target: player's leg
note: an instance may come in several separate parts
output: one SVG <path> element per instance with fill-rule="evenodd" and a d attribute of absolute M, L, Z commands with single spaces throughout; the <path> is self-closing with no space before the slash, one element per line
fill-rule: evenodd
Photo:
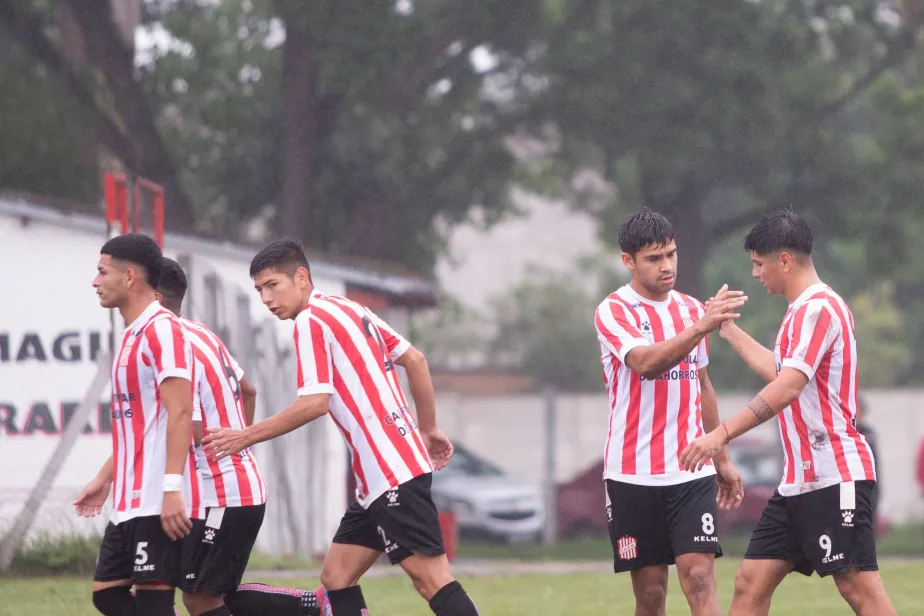
<path fill-rule="evenodd" d="M 417 477 L 395 488 L 372 503 L 368 509 L 378 523 L 386 554 L 392 564 L 400 564 L 412 581 L 417 591 L 428 603 L 432 611 L 439 616 L 477 616 L 478 612 L 473 601 L 453 575 L 444 547 L 438 512 L 431 495 L 432 475 L 428 473 Z"/>
<path fill-rule="evenodd" d="M 729 616 L 760 616 L 769 614 L 772 595 L 785 576 L 794 570 L 806 575 L 811 575 L 812 568 L 801 548 L 790 514 L 787 499 L 775 492 L 765 508 L 751 538 L 743 561 L 736 574 L 734 594 Z"/>
<path fill-rule="evenodd" d="M 178 583 L 181 572 L 181 553 L 182 543 L 172 541 L 165 533 L 159 516 L 147 516 L 132 519 L 124 523 L 126 535 L 130 538 L 130 544 L 134 557 L 132 579 L 135 586 L 135 602 L 137 616 L 175 616 L 175 587 Z"/>
<path fill-rule="evenodd" d="M 798 496 L 798 514 L 803 533 L 803 548 L 808 555 L 813 567 L 821 577 L 833 575 L 838 590 L 856 614 L 863 616 L 890 616 L 896 613 L 879 575 L 872 512 L 872 495 L 874 483 L 870 481 L 847 482 Z"/>
<path fill-rule="evenodd" d="M 105 529 L 98 556 L 92 589 L 92 600 L 95 608 L 105 616 L 132 616 L 136 614 L 134 597 L 131 592 L 132 560 L 129 556 L 128 542 L 124 534 L 124 527 L 109 523 Z"/>
<path fill-rule="evenodd" d="M 678 577 L 693 616 L 721 616 L 721 608 L 718 595 L 715 572 L 715 559 L 722 555 L 715 524 L 718 511 L 716 502 L 717 484 L 714 476 L 666 487 L 666 514 L 670 530 L 672 551 L 676 561 Z"/>
<path fill-rule="evenodd" d="M 363 612 L 366 608 L 365 601 L 358 580 L 378 559 L 384 548 L 383 541 L 376 524 L 369 512 L 355 501 L 346 511 L 324 560 L 321 575 L 321 585 L 326 589 L 330 608 L 335 616 L 364 616 Z"/>
<path fill-rule="evenodd" d="M 675 563 L 670 540 L 671 533 L 666 514 L 666 487 L 635 485 L 606 479 L 605 487 L 608 528 L 614 554 L 614 569 L 616 573 L 631 572 L 633 589 L 636 600 L 635 615 L 640 616 L 664 616 L 666 608 L 667 584 L 667 566 Z"/>

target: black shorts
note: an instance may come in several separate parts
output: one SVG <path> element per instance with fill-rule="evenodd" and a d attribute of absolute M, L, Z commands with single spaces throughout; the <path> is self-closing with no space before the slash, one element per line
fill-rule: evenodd
<path fill-rule="evenodd" d="M 105 529 L 96 566 L 94 580 L 100 582 L 108 582 L 120 580 L 130 580 L 135 584 L 147 584 L 164 583 L 175 586 L 179 583 L 181 551 L 183 542 L 175 542 L 169 538 L 163 530 L 160 515 L 134 518 L 116 525 L 110 522 Z"/>
<path fill-rule="evenodd" d="M 745 557 L 747 559 L 770 559 L 785 560 L 793 563 L 793 570 L 808 576 L 814 571 L 822 577 L 848 571 L 851 565 L 862 571 L 878 570 L 871 502 L 875 481 L 859 481 L 839 484 L 789 497 L 782 497 L 777 490 L 769 500 L 753 533 Z"/>
<path fill-rule="evenodd" d="M 717 506 L 716 501 L 717 486 L 715 476 L 710 476 L 679 484 L 662 486 L 649 486 L 606 480 L 608 529 L 614 553 L 614 570 L 618 573 L 650 566 L 674 564 L 677 556 L 689 553 L 713 553 L 720 557 L 722 552 L 716 533 Z"/>
<path fill-rule="evenodd" d="M 333 539 L 334 543 L 357 545 L 385 552 L 391 564 L 398 564 L 414 553 L 431 556 L 445 553 L 437 509 L 431 497 L 432 474 L 427 473 L 391 489 L 371 503 L 366 510 L 356 501 L 348 508 Z"/>
<path fill-rule="evenodd" d="M 222 508 L 209 508 L 205 520 L 197 520 L 194 530 L 186 539 L 190 540 L 183 550 L 183 579 L 179 587 L 185 592 L 194 593 L 201 589 L 214 596 L 226 594 L 236 589 L 240 584 L 264 519 L 265 505 Z"/>

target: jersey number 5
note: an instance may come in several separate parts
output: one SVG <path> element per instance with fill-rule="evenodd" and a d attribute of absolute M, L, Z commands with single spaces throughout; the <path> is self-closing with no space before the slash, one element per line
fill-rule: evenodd
<path fill-rule="evenodd" d="M 362 321 L 365 334 L 367 338 L 374 337 L 382 354 L 383 365 L 386 372 L 392 371 L 394 368 L 394 363 L 391 361 L 389 352 L 385 345 L 379 330 L 371 321 L 368 317 L 363 316 Z"/>

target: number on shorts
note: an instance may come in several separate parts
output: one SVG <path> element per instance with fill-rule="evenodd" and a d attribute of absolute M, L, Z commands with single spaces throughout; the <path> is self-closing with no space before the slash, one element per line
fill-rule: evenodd
<path fill-rule="evenodd" d="M 829 536 L 824 534 L 819 537 L 819 546 L 826 551 L 825 558 L 830 558 L 832 550 L 832 545 L 831 540 Z"/>
<path fill-rule="evenodd" d="M 387 537 L 383 529 L 379 526 L 377 530 L 382 538 L 384 546 L 387 548 L 391 543 L 391 542 Z"/>
<path fill-rule="evenodd" d="M 148 560 L 148 555 L 146 551 L 146 547 L 148 544 L 148 542 L 138 542 L 136 546 L 136 557 L 134 561 L 136 565 L 144 565 Z"/>
<path fill-rule="evenodd" d="M 714 520 L 713 516 L 709 513 L 705 513 L 702 517 L 702 529 L 704 534 L 708 535 L 712 535 L 715 531 Z"/>

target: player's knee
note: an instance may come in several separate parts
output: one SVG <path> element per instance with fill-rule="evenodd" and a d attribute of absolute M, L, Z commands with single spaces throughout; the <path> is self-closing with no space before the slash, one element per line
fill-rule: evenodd
<path fill-rule="evenodd" d="M 93 605 L 99 612 L 105 616 L 117 616 L 127 613 L 134 608 L 134 597 L 131 595 L 130 586 L 117 586 L 94 590 L 92 597 Z"/>
<path fill-rule="evenodd" d="M 738 569 L 735 578 L 734 593 L 736 597 L 742 597 L 755 596 L 757 587 L 755 578 L 744 566 Z"/>
<path fill-rule="evenodd" d="M 351 577 L 345 573 L 339 572 L 325 567 L 320 574 L 320 581 L 321 585 L 329 590 L 338 590 L 350 587 L 354 585 L 353 580 L 346 578 Z"/>
<path fill-rule="evenodd" d="M 705 565 L 696 565 L 688 570 L 686 574 L 685 586 L 688 601 L 693 604 L 704 604 L 711 601 L 716 591 L 714 572 L 712 568 Z"/>
<path fill-rule="evenodd" d="M 654 583 L 650 583 L 635 589 L 636 603 L 648 613 L 661 613 L 666 604 L 666 589 L 660 584 Z"/>

